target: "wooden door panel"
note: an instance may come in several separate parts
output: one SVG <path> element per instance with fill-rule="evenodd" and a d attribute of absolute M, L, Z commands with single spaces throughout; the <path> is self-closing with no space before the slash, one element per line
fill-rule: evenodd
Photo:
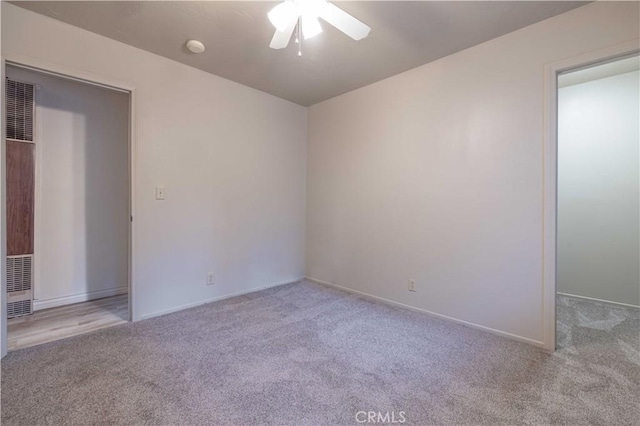
<path fill-rule="evenodd" d="M 15 255 L 34 254 L 34 203 L 35 181 L 35 144 L 24 142 L 7 141 L 6 148 L 6 165 L 7 175 L 6 179 L 7 239 L 7 252 L 8 256 Z"/>

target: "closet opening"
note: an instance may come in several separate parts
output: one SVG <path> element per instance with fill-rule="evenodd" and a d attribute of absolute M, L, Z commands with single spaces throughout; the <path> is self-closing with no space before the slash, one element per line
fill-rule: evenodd
<path fill-rule="evenodd" d="M 636 346 L 640 332 L 638 322 L 640 315 L 640 57 L 636 54 L 569 71 L 558 74 L 557 109 L 557 172 L 556 303 L 557 308 L 556 349 L 597 356 L 605 347 L 610 353 L 618 353 L 623 361 L 627 349 Z"/>
<path fill-rule="evenodd" d="M 7 349 L 13 350 L 53 341 L 128 322 L 131 318 L 130 300 L 131 284 L 131 131 L 131 93 L 35 69 L 7 63 L 5 71 L 6 122 L 6 213 Z"/>

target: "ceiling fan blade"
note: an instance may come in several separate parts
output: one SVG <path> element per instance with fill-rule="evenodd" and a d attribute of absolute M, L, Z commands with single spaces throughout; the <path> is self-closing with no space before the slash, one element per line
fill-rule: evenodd
<path fill-rule="evenodd" d="M 297 23 L 297 19 L 293 19 L 286 28 L 282 31 L 276 30 L 269 46 L 274 49 L 282 49 L 286 47 L 289 43 L 292 34 L 295 28 Z"/>
<path fill-rule="evenodd" d="M 320 17 L 355 40 L 359 40 L 366 37 L 370 31 L 370 27 L 360 21 L 341 9 L 331 3 L 327 2 L 323 8 Z"/>

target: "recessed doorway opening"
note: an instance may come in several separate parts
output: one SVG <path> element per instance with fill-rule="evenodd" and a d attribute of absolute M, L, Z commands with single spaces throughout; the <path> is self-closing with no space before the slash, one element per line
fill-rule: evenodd
<path fill-rule="evenodd" d="M 637 54 L 559 73 L 557 83 L 557 199 L 556 266 L 556 349 L 582 353 L 597 352 L 604 348 L 620 352 L 620 359 L 625 360 L 625 350 L 638 349 L 640 332 L 640 59 Z"/>
<path fill-rule="evenodd" d="M 7 301 L 7 349 L 12 350 L 60 339 L 130 321 L 131 257 L 131 93 L 113 88 L 14 64 L 6 63 L 6 132 Z"/>

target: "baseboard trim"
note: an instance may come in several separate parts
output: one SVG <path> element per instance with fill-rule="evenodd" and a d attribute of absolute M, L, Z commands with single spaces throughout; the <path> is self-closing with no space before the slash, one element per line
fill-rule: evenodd
<path fill-rule="evenodd" d="M 544 348 L 544 342 L 524 337 L 506 332 L 459 319 L 430 311 L 377 296 L 364 292 L 356 290 L 333 283 L 316 279 L 312 277 L 306 276 L 305 279 L 323 285 L 335 288 L 340 290 L 368 298 L 387 304 L 401 308 L 433 316 L 451 322 L 490 333 L 496 335 L 532 345 L 537 347 Z"/>
<path fill-rule="evenodd" d="M 597 302 L 606 304 L 619 306 L 627 308 L 640 309 L 640 306 L 636 305 L 628 304 L 600 299 L 583 296 L 576 295 L 562 292 L 557 292 L 558 295 L 589 301 L 593 302 Z"/>
<path fill-rule="evenodd" d="M 301 277 L 290 280 L 253 288 L 243 291 L 221 296 L 219 296 L 201 301 L 183 305 L 176 307 L 141 316 L 139 320 L 144 320 L 153 318 L 191 308 L 227 299 L 252 293 L 276 287 L 293 283 L 301 280 L 306 277 L 302 276 Z"/>
<path fill-rule="evenodd" d="M 34 300 L 33 305 L 34 311 L 78 303 L 84 302 L 92 300 L 124 294 L 128 293 L 128 286 L 116 288 L 68 296 L 43 300 Z"/>

